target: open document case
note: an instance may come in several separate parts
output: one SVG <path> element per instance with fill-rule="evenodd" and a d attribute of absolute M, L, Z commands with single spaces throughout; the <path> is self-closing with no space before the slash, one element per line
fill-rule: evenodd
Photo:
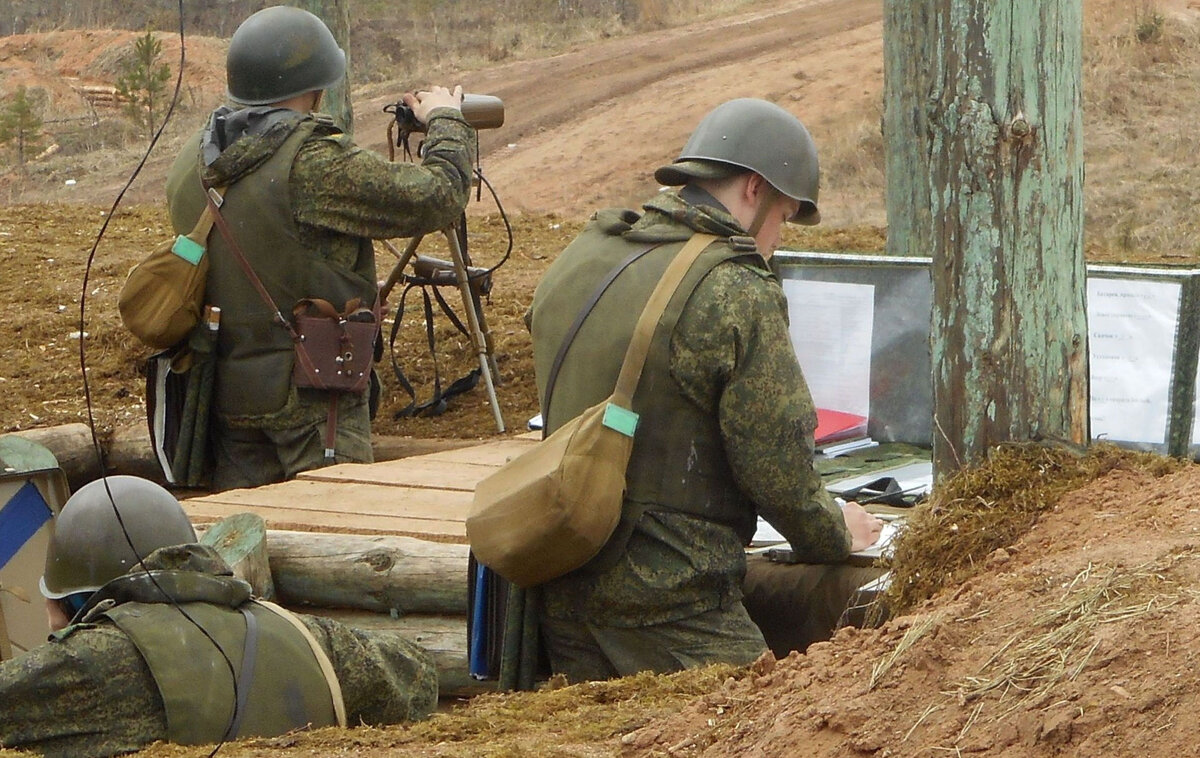
<path fill-rule="evenodd" d="M 879 541 L 875 544 L 851 555 L 851 563 L 871 566 L 878 558 L 889 556 L 891 541 L 900 529 L 910 508 L 925 497 L 932 487 L 932 466 L 927 450 L 902 443 L 890 443 L 835 456 L 818 455 L 814 464 L 825 481 L 827 490 L 842 502 L 857 502 L 885 522 Z M 750 548 L 750 553 L 761 553 L 770 560 L 785 563 L 799 562 L 788 541 L 761 517 Z"/>

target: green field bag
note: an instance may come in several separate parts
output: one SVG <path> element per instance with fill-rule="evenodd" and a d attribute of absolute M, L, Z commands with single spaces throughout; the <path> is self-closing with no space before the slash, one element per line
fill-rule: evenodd
<path fill-rule="evenodd" d="M 478 484 L 465 526 L 471 549 L 478 561 L 519 587 L 532 587 L 580 567 L 599 552 L 615 529 L 620 517 L 625 486 L 625 474 L 633 444 L 638 417 L 632 410 L 632 396 L 639 381 L 655 328 L 677 287 L 700 254 L 716 237 L 695 234 L 673 259 L 644 308 L 628 347 L 614 392 L 604 401 L 591 407 Z M 651 248 L 634 253 L 608 275 L 571 326 L 552 368 L 543 406 L 547 410 L 560 361 L 590 309 L 619 272 Z"/>
<path fill-rule="evenodd" d="M 183 341 L 200 321 L 204 301 L 209 258 L 206 254 L 206 241 L 214 220 L 211 210 L 206 207 L 192 231 L 160 246 L 130 271 L 119 295 L 118 306 L 124 326 L 143 343 L 156 350 L 165 350 Z"/>

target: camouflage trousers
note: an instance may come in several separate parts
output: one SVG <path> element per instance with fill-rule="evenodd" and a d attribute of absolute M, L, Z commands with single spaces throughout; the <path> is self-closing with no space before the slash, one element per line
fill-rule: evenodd
<path fill-rule="evenodd" d="M 252 487 L 288 480 L 301 472 L 328 465 L 325 456 L 325 439 L 328 416 L 328 396 L 325 392 L 305 391 L 312 394 L 305 401 L 299 424 L 282 428 L 232 428 L 216 420 L 211 433 L 214 456 L 213 491 Z M 339 405 L 336 429 L 334 462 L 373 462 L 370 434 L 371 428 L 367 395 L 343 396 Z"/>
<path fill-rule="evenodd" d="M 611 627 L 546 618 L 541 619 L 542 640 L 553 672 L 563 674 L 572 682 L 608 679 L 648 671 L 667 673 L 722 662 L 746 666 L 767 650 L 762 634 L 740 603 L 726 609 L 717 609 L 673 622 L 634 628 Z"/>
<path fill-rule="evenodd" d="M 761 630 L 768 646 L 778 658 L 784 658 L 791 650 L 803 651 L 814 642 L 828 640 L 840 626 L 875 626 L 887 619 L 883 609 L 872 605 L 876 595 L 860 589 L 882 575 L 884 569 L 843 564 L 790 564 L 770 562 L 761 556 L 750 556 L 747 561 L 747 572 L 743 585 L 745 596 L 743 601 L 750 616 Z"/>

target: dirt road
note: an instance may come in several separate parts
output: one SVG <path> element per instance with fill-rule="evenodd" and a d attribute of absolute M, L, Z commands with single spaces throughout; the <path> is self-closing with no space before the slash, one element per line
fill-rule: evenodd
<path fill-rule="evenodd" d="M 577 216 L 602 205 L 635 203 L 655 188 L 649 176 L 655 167 L 673 158 L 698 120 L 713 106 L 732 97 L 757 96 L 780 102 L 806 121 L 820 144 L 824 132 L 856 111 L 873 114 L 882 84 L 880 0 L 795 0 L 732 18 L 610 40 L 548 59 L 515 62 L 463 75 L 463 85 L 470 91 L 499 95 L 505 102 L 507 119 L 502 129 L 480 133 L 484 171 L 512 208 Z M 387 118 L 380 109 L 396 99 L 396 90 L 377 86 L 356 99 L 356 133 L 362 142 L 385 152 Z"/>
<path fill-rule="evenodd" d="M 634 205 L 655 191 L 652 169 L 673 158 L 705 111 L 732 97 L 755 96 L 779 102 L 804 120 L 823 150 L 862 123 L 877 131 L 882 75 L 880 0 L 774 0 L 727 18 L 601 41 L 549 58 L 515 61 L 461 74 L 456 80 L 469 92 L 498 94 L 506 103 L 506 124 L 480 134 L 483 169 L 508 209 L 586 218 L 597 206 Z M 59 93 L 60 108 L 78 107 L 79 99 L 65 83 L 99 83 L 110 66 L 103 65 L 128 45 L 134 32 L 99 31 L 0 39 L 0 73 Z M 195 37 L 188 40 L 186 88 L 190 110 L 176 114 L 176 136 L 161 141 L 123 200 L 130 203 L 160 203 L 164 177 L 182 136 L 223 96 L 222 41 Z M 137 144 L 127 149 L 56 168 L 50 178 L 11 197 L 18 202 L 78 202 L 109 205 L 139 158 Z M 397 78 L 355 91 L 355 132 L 359 142 L 386 154 L 388 116 L 381 111 L 413 83 Z M 877 186 L 857 193 L 838 191 L 846 172 L 825 172 L 822 211 L 827 224 L 879 223 L 883 222 L 882 193 Z M 178 56 L 178 41 L 164 36 L 164 59 Z M 54 117 L 87 115 L 63 112 Z M 490 210 L 485 202 L 472 209 Z"/>

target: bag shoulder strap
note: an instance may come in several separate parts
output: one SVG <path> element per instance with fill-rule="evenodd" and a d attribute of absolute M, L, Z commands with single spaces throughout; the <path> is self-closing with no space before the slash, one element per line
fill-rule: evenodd
<path fill-rule="evenodd" d="M 214 222 L 213 212 L 207 203 L 191 232 L 185 236 L 201 244 L 206 240 L 210 232 Z"/>
<path fill-rule="evenodd" d="M 272 602 L 257 598 L 254 602 L 279 616 L 289 622 L 306 640 L 317 661 L 329 687 L 333 706 L 338 726 L 347 727 L 347 721 L 344 700 L 341 687 L 332 663 L 328 655 L 305 624 L 294 614 L 286 609 Z"/>
<path fill-rule="evenodd" d="M 649 349 L 652 336 L 662 315 L 686 274 L 700 255 L 718 237 L 706 234 L 694 234 L 674 258 L 657 284 L 641 314 L 634 331 L 633 337 L 628 347 L 611 401 L 617 405 L 628 408 L 639 381 Z"/>
<path fill-rule="evenodd" d="M 607 289 L 624 270 L 634 262 L 661 245 L 661 242 L 633 252 L 607 273 L 603 280 L 599 283 L 568 329 L 561 343 L 554 359 L 548 376 L 545 393 L 542 403 L 543 431 L 544 437 L 549 417 L 549 410 L 557 377 L 567 353 L 584 321 Z"/>
<path fill-rule="evenodd" d="M 206 210 L 210 213 L 215 223 L 245 274 L 260 296 L 272 311 L 276 320 L 287 329 L 295 340 L 296 336 L 289 321 L 285 318 L 246 258 L 227 223 L 219 209 L 223 201 L 222 195 L 214 188 L 209 187 L 205 192 L 207 204 Z"/>

